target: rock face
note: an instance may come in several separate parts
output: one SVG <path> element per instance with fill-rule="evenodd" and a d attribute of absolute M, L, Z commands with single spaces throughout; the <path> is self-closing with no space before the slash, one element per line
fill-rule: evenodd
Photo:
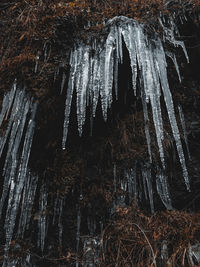
<path fill-rule="evenodd" d="M 3 3 L 0 18 L 4 29 L 2 37 L 0 77 L 1 83 L 1 103 L 0 124 L 1 128 L 0 147 L 0 168 L 1 172 L 0 191 L 0 234 L 1 238 L 0 261 L 5 266 L 147 266 L 193 266 L 200 263 L 199 254 L 199 205 L 200 187 L 199 180 L 200 166 L 199 147 L 200 121 L 199 100 L 200 80 L 197 71 L 200 67 L 199 46 L 200 39 L 199 10 L 199 3 L 195 1 L 155 1 L 147 5 L 141 1 L 133 1 L 98 3 L 87 1 L 56 1 L 48 4 L 41 1 L 32 1 L 25 3 Z M 9 12 L 16 17 L 18 24 L 15 28 L 8 17 Z M 152 12 L 148 11 L 151 4 Z"/>

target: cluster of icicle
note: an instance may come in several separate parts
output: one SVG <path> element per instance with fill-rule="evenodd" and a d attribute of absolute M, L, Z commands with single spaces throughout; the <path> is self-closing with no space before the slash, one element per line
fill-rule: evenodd
<path fill-rule="evenodd" d="M 135 162 L 132 168 L 124 170 L 121 175 L 117 176 L 116 165 L 114 167 L 114 172 L 113 170 L 114 178 L 114 192 L 117 193 L 117 185 L 119 185 L 121 191 L 122 189 L 123 194 L 117 194 L 116 193 L 117 197 L 114 202 L 114 211 L 116 205 L 122 205 L 122 206 L 126 204 L 127 194 L 129 203 L 131 202 L 133 198 L 138 202 L 144 203 L 144 200 L 150 203 L 150 209 L 153 214 L 155 210 L 154 208 L 153 189 L 153 181 L 155 181 L 156 187 L 157 192 L 163 204 L 168 210 L 173 210 L 169 190 L 168 181 L 167 177 L 163 171 L 163 170 L 157 167 L 156 173 L 152 173 L 152 166 L 149 164 L 145 164 L 141 162 Z"/>
<path fill-rule="evenodd" d="M 24 258 L 20 257 L 16 258 L 17 257 L 13 258 L 15 257 L 9 257 L 6 262 L 6 266 L 4 262 L 4 266 L 9 267 L 21 266 L 26 267 L 35 267 L 35 265 L 32 261 L 31 255 L 28 253 L 27 253 Z M 20 246 L 16 246 L 16 250 L 18 248 L 20 248 Z"/>
<path fill-rule="evenodd" d="M 145 125 L 145 130 L 148 147 L 150 162 L 152 161 L 151 150 L 151 143 L 149 129 L 149 121 L 147 104 L 150 103 L 152 111 L 158 147 L 163 168 L 165 168 L 165 159 L 163 145 L 164 134 L 160 98 L 162 93 L 163 94 L 169 118 L 180 161 L 183 171 L 183 175 L 188 191 L 189 185 L 188 172 L 186 166 L 179 130 L 177 124 L 172 97 L 168 83 L 167 70 L 166 55 L 170 57 L 174 63 L 180 80 L 181 79 L 177 62 L 174 54 L 164 50 L 161 39 L 155 34 L 153 38 L 150 38 L 145 31 L 144 27 L 134 20 L 121 16 L 108 21 L 107 26 L 109 30 L 109 34 L 105 40 L 98 42 L 95 39 L 91 45 L 80 43 L 71 51 L 70 64 L 70 71 L 66 95 L 65 116 L 63 134 L 62 148 L 65 149 L 68 132 L 71 105 L 73 92 L 76 92 L 77 117 L 79 134 L 81 135 L 86 116 L 86 107 L 90 105 L 91 117 L 95 117 L 95 115 L 98 101 L 100 97 L 103 116 L 106 121 L 107 117 L 107 112 L 113 101 L 113 86 L 115 89 L 115 97 L 117 100 L 118 90 L 118 64 L 123 63 L 123 41 L 129 53 L 132 75 L 132 86 L 135 95 L 139 93 L 143 102 L 143 106 Z M 164 26 L 164 22 L 160 18 L 160 22 L 163 28 L 163 40 L 175 46 L 181 46 L 188 61 L 188 56 L 183 42 L 175 40 L 174 36 L 175 32 L 175 25 L 171 19 L 168 28 Z M 137 83 L 140 83 L 141 91 L 136 93 Z"/>
<path fill-rule="evenodd" d="M 2 194 L 0 200 L 0 217 L 1 219 L 4 207 L 6 207 L 6 212 L 4 225 L 5 231 L 5 255 L 4 266 L 9 266 L 7 255 L 16 225 L 17 216 L 19 216 L 17 235 L 19 238 L 23 238 L 25 231 L 28 227 L 30 221 L 32 208 L 36 190 L 38 177 L 31 173 L 28 167 L 29 158 L 31 149 L 35 125 L 35 117 L 37 108 L 37 104 L 35 103 L 33 98 L 27 95 L 24 89 L 19 87 L 15 81 L 10 91 L 4 95 L 0 117 L 0 127 L 4 122 L 6 126 L 4 135 L 0 137 L 0 157 L 1 161 L 4 161 L 3 166 L 3 180 L 4 178 Z M 8 198 L 8 204 L 6 201 Z"/>

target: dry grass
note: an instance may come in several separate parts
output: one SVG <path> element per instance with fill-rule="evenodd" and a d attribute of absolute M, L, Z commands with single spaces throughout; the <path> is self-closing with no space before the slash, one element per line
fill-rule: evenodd
<path fill-rule="evenodd" d="M 118 207 L 115 218 L 105 230 L 104 230 L 102 238 L 103 246 L 102 244 L 103 249 L 101 261 L 101 266 L 136 266 L 140 267 L 153 266 L 151 267 L 162 266 L 172 267 L 179 266 L 193 266 L 189 258 L 189 250 L 190 245 L 200 242 L 199 232 L 200 233 L 200 213 L 191 214 L 181 211 L 171 211 L 159 212 L 149 217 L 144 215 L 134 203 L 133 203 L 132 207 L 124 208 Z M 163 244 L 167 244 L 167 258 L 162 260 L 161 251 Z"/>

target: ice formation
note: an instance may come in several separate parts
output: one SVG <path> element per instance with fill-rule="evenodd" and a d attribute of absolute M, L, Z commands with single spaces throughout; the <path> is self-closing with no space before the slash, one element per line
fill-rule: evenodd
<path fill-rule="evenodd" d="M 134 196 L 137 201 L 149 200 L 151 212 L 154 213 L 153 178 L 155 174 L 155 186 L 162 202 L 168 210 L 172 209 L 171 200 L 166 176 L 163 171 L 165 167 L 165 158 L 163 146 L 164 135 L 160 97 L 163 95 L 177 150 L 182 168 L 187 189 L 189 189 L 189 180 L 179 130 L 177 125 L 173 101 L 168 82 L 166 56 L 170 57 L 174 64 L 180 81 L 181 77 L 177 61 L 174 53 L 164 50 L 161 40 L 156 34 L 152 37 L 147 34 L 144 27 L 134 20 L 121 16 L 108 21 L 107 25 L 108 33 L 106 39 L 98 42 L 95 40 L 89 44 L 80 43 L 71 51 L 70 62 L 70 71 L 67 86 L 62 146 L 65 150 L 68 131 L 73 92 L 76 92 L 77 117 L 79 134 L 82 135 L 83 128 L 86 118 L 86 108 L 90 106 L 91 116 L 91 125 L 96 113 L 97 104 L 100 98 L 104 120 L 107 120 L 107 113 L 114 99 L 118 99 L 118 67 L 123 61 L 124 46 L 128 50 L 130 61 L 132 77 L 132 86 L 134 94 L 141 97 L 143 107 L 145 131 L 150 163 L 152 163 L 151 142 L 149 124 L 148 104 L 151 106 L 157 142 L 163 169 L 157 168 L 157 173 L 153 174 L 150 164 L 135 163 L 131 169 L 126 169 L 118 181 L 116 165 L 114 165 L 114 192 L 117 196 L 114 205 L 125 205 L 127 193 L 130 202 Z M 20 88 L 15 81 L 10 91 L 4 96 L 0 116 L 0 126 L 5 122 L 5 133 L 0 139 L 0 157 L 3 163 L 3 188 L 0 201 L 0 219 L 3 215 L 3 210 L 6 206 L 5 224 L 4 222 L 6 240 L 4 266 L 13 266 L 19 264 L 18 259 L 13 260 L 7 257 L 10 244 L 13 237 L 15 227 L 17 227 L 17 237 L 23 239 L 25 232 L 29 227 L 38 181 L 38 176 L 33 174 L 28 167 L 35 125 L 35 118 L 37 106 L 33 98 L 26 94 L 24 89 Z M 49 223 L 47 214 L 48 196 L 47 184 L 42 182 L 39 193 L 39 201 L 37 221 L 38 231 L 38 247 L 43 251 L 45 247 L 45 241 Z M 88 216 L 88 231 L 90 236 L 84 241 L 85 259 L 85 264 L 92 264 L 96 256 L 95 252 L 99 246 L 99 242 L 95 235 L 97 222 Z M 55 200 L 52 225 L 58 224 L 58 236 L 59 244 L 62 245 L 63 231 L 62 217 L 65 200 L 57 196 Z M 183 42 L 174 39 L 175 27 L 171 19 L 168 27 L 164 26 L 164 22 L 159 20 L 164 30 L 164 40 L 175 46 L 181 46 L 188 62 L 188 56 Z M 80 203 L 77 207 L 76 240 L 76 250 L 79 251 L 81 240 L 81 227 L 82 215 Z M 190 158 L 184 115 L 179 105 L 179 114 L 187 150 Z M 63 71 L 61 85 L 61 94 L 65 87 L 67 76 Z M 37 72 L 40 57 L 38 52 L 36 59 L 34 72 Z M 45 61 L 49 57 L 46 43 L 44 47 Z M 118 182 L 123 193 L 119 195 L 117 191 Z M 30 255 L 26 256 L 25 262 L 30 265 Z M 54 80 L 58 74 L 60 69 L 56 69 Z"/>
<path fill-rule="evenodd" d="M 167 177 L 162 171 L 158 169 L 156 176 L 156 185 L 157 191 L 164 205 L 168 210 L 172 210 L 172 206 L 171 199 L 170 197 L 168 184 Z"/>
<path fill-rule="evenodd" d="M 121 171 L 119 171 L 119 177 L 117 177 L 115 167 L 113 172 L 114 180 L 114 186 L 116 189 L 118 184 L 123 194 L 116 194 L 116 198 L 113 205 L 115 210 L 116 205 L 124 206 L 131 202 L 134 198 L 138 204 L 138 202 L 144 203 L 145 199 L 149 203 L 150 207 L 151 213 L 154 213 L 154 197 L 153 192 L 156 192 L 153 189 L 153 181 L 155 181 L 157 194 L 158 194 L 163 204 L 168 210 L 173 210 L 172 206 L 167 177 L 162 169 L 158 165 L 156 168 L 156 173 L 154 170 L 155 166 L 141 162 L 134 161 L 132 168 L 128 168 Z"/>
<path fill-rule="evenodd" d="M 13 257 L 8 258 L 7 262 L 6 263 L 6 267 L 24 266 L 25 267 L 35 267 L 36 265 L 32 262 L 32 258 L 30 254 L 28 253 L 26 254 L 24 258 L 20 257 L 16 258 L 11 258 Z M 21 247 L 19 246 L 20 247 L 16 246 L 16 249 L 19 248 Z"/>
<path fill-rule="evenodd" d="M 7 266 L 6 258 L 16 225 L 16 219 L 21 205 L 21 211 L 18 226 L 18 236 L 23 237 L 25 231 L 29 224 L 34 197 L 37 184 L 37 176 L 35 176 L 29 171 L 28 166 L 35 125 L 35 118 L 37 105 L 30 96 L 26 95 L 25 90 L 17 86 L 17 82 L 15 81 L 10 91 L 4 97 L 2 105 L 2 109 L 0 115 L 0 125 L 4 120 L 7 124 L 7 127 L 3 136 L 0 137 L 0 156 L 3 163 L 4 161 L 3 170 L 3 176 L 4 180 L 3 185 L 3 189 L 0 201 L 0 218 L 1 218 L 5 204 L 7 207 L 4 224 L 5 232 L 5 260 L 3 266 Z M 8 196 L 8 204 L 6 200 Z M 6 154 L 5 151 L 5 146 L 6 148 Z"/>
<path fill-rule="evenodd" d="M 186 144 L 186 147 L 189 159 L 191 159 L 191 157 L 189 147 L 187 135 L 186 125 L 185 122 L 185 118 L 181 105 L 178 106 L 178 107 L 180 119 L 183 132 L 185 144 Z"/>
<path fill-rule="evenodd" d="M 62 221 L 63 207 L 65 204 L 65 198 L 60 197 L 58 193 L 57 192 L 56 200 L 55 198 L 54 204 L 54 208 L 53 219 L 52 224 L 54 225 L 58 225 L 58 234 L 59 244 L 62 245 L 63 226 Z"/>
<path fill-rule="evenodd" d="M 42 252 L 44 249 L 45 241 L 47 230 L 47 221 L 46 223 L 47 218 L 46 214 L 47 208 L 47 203 L 48 195 L 47 188 L 45 183 L 43 183 L 40 189 L 39 206 L 38 223 L 38 247 L 41 248 Z"/>
<path fill-rule="evenodd" d="M 95 267 L 99 265 L 99 259 L 101 248 L 101 241 L 99 237 L 86 237 L 84 241 L 83 250 L 84 259 L 83 260 L 83 266 L 88 267 Z"/>
<path fill-rule="evenodd" d="M 91 44 L 80 43 L 71 51 L 70 62 L 71 67 L 69 77 L 66 96 L 65 114 L 62 147 L 64 150 L 66 147 L 66 142 L 67 138 L 73 92 L 76 92 L 77 99 L 76 101 L 77 109 L 78 131 L 81 136 L 86 117 L 86 106 L 92 107 L 92 116 L 95 117 L 96 107 L 100 96 L 102 111 L 104 119 L 107 120 L 107 112 L 113 101 L 113 95 L 112 91 L 114 86 L 116 99 L 118 96 L 117 80 L 118 76 L 118 64 L 122 63 L 123 59 L 123 42 L 129 53 L 132 76 L 132 85 L 135 96 L 137 93 L 137 83 L 141 89 L 141 95 L 143 106 L 145 125 L 145 132 L 147 141 L 150 163 L 152 160 L 150 140 L 148 111 L 147 104 L 150 103 L 152 111 L 154 126 L 161 160 L 163 168 L 165 168 L 165 158 L 163 146 L 164 133 L 160 98 L 162 93 L 164 98 L 171 127 L 180 161 L 183 171 L 183 175 L 187 189 L 189 190 L 189 180 L 179 130 L 177 124 L 172 97 L 169 87 L 167 75 L 167 69 L 166 54 L 170 57 L 175 65 L 179 79 L 181 80 L 180 74 L 176 58 L 172 52 L 164 51 L 162 42 L 158 35 L 151 37 L 146 33 L 145 28 L 136 21 L 123 16 L 112 18 L 107 22 L 108 34 L 105 40 L 95 41 Z M 160 20 L 164 34 L 164 40 L 174 46 L 180 46 L 183 50 L 188 61 L 189 59 L 183 42 L 176 40 L 174 36 L 176 29 L 172 19 L 168 23 L 167 28 L 161 18 Z"/>

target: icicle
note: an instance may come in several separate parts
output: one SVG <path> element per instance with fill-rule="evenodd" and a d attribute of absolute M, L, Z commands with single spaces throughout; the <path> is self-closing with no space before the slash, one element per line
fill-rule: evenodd
<path fill-rule="evenodd" d="M 64 88 L 66 77 L 66 76 L 65 72 L 63 72 L 61 85 L 61 89 L 60 94 L 62 94 Z"/>
<path fill-rule="evenodd" d="M 158 39 L 156 48 L 154 51 L 154 55 L 157 62 L 159 75 L 160 77 L 161 86 L 163 93 L 166 106 L 173 134 L 175 140 L 180 162 L 182 166 L 183 171 L 183 175 L 187 189 L 190 190 L 189 180 L 188 176 L 188 172 L 186 166 L 185 159 L 181 142 L 180 138 L 180 134 L 178 128 L 175 115 L 173 102 L 171 93 L 169 87 L 167 76 L 166 65 L 166 61 L 164 52 L 160 39 Z"/>
<path fill-rule="evenodd" d="M 38 247 L 40 247 L 43 252 L 44 248 L 46 236 L 47 230 L 46 220 L 47 220 L 46 216 L 47 204 L 47 200 L 48 196 L 47 189 L 45 184 L 42 184 L 40 191 L 39 206 L 39 210 L 38 227 L 39 230 L 38 235 Z"/>
<path fill-rule="evenodd" d="M 82 128 L 85 121 L 86 106 L 87 94 L 87 90 L 89 79 L 89 71 L 90 67 L 89 54 L 89 48 L 88 46 L 85 46 L 81 47 L 81 56 L 79 80 L 77 81 L 78 83 L 76 87 L 77 97 L 77 112 L 78 128 L 79 134 L 81 137 L 82 133 Z"/>
<path fill-rule="evenodd" d="M 122 28 L 122 32 L 126 46 L 128 50 L 130 58 L 131 63 L 132 75 L 132 81 L 134 92 L 135 97 L 136 95 L 136 88 L 137 70 L 136 52 L 136 48 L 134 43 L 135 41 L 136 34 L 134 28 L 134 26 L 129 24 L 128 25 L 124 24 Z"/>
<path fill-rule="evenodd" d="M 185 55 L 185 57 L 187 61 L 188 64 L 189 62 L 189 58 L 185 45 L 183 41 L 176 41 L 174 42 L 175 46 L 181 46 Z"/>
<path fill-rule="evenodd" d="M 141 87 L 141 94 L 143 109 L 144 118 L 145 126 L 145 132 L 147 144 L 148 148 L 149 158 L 150 163 L 152 163 L 151 145 L 151 140 L 149 130 L 149 119 L 147 107 L 147 104 L 145 100 L 146 97 L 145 97 L 143 89 Z"/>
<path fill-rule="evenodd" d="M 47 43 L 49 42 L 47 40 L 44 44 L 43 48 L 44 60 L 46 62 L 47 62 L 50 56 L 51 52 L 51 43 Z M 49 53 L 48 51 L 49 48 Z"/>
<path fill-rule="evenodd" d="M 24 186 L 24 182 L 26 177 L 27 172 L 27 168 L 31 147 L 34 131 L 34 121 L 37 105 L 33 103 L 32 106 L 32 111 L 31 116 L 29 120 L 24 141 L 21 157 L 20 158 L 18 171 L 16 177 L 12 176 L 11 177 L 11 182 L 9 196 L 8 206 L 6 214 L 5 225 L 6 234 L 6 238 L 5 253 L 7 253 L 13 233 L 15 224 L 16 217 L 20 202 L 21 194 Z M 16 163 L 16 158 L 15 161 Z"/>
<path fill-rule="evenodd" d="M 28 172 L 27 178 L 25 181 L 25 186 L 24 184 L 22 203 L 21 208 L 21 212 L 19 221 L 18 232 L 18 236 L 22 238 L 23 238 L 25 230 L 28 230 L 31 217 L 31 214 L 35 196 L 37 186 L 38 176 L 34 175 L 29 171 Z"/>
<path fill-rule="evenodd" d="M 147 192 L 146 177 L 146 170 L 145 170 L 143 165 L 141 165 L 142 180 L 143 184 L 144 195 L 146 200 L 148 200 Z"/>
<path fill-rule="evenodd" d="M 36 60 L 34 72 L 36 73 L 38 69 L 38 65 L 40 56 L 39 55 L 39 51 L 36 56 Z"/>
<path fill-rule="evenodd" d="M 99 97 L 100 83 L 100 61 L 98 53 L 99 53 L 100 48 L 98 46 L 97 48 L 94 60 L 93 75 L 92 77 L 93 81 L 93 87 L 92 85 L 93 90 L 92 107 L 92 113 L 93 117 L 95 117 L 96 109 Z"/>
<path fill-rule="evenodd" d="M 177 75 L 178 73 L 179 80 L 181 83 L 181 78 L 178 64 L 176 58 L 176 57 L 173 53 L 167 52 L 166 51 L 166 55 L 169 57 L 170 57 L 174 64 L 176 69 Z"/>
<path fill-rule="evenodd" d="M 45 42 L 43 46 L 44 60 L 45 61 L 47 61 L 47 42 Z"/>
<path fill-rule="evenodd" d="M 79 251 L 80 237 L 80 232 L 81 218 L 81 213 L 80 206 L 78 206 L 77 215 L 77 225 L 76 240 L 76 249 L 77 253 Z"/>
<path fill-rule="evenodd" d="M 171 198 L 170 197 L 168 186 L 167 178 L 160 170 L 160 173 L 157 173 L 156 176 L 156 183 L 157 191 L 163 203 L 168 210 L 172 210 Z"/>
<path fill-rule="evenodd" d="M 181 123 L 184 136 L 184 140 L 186 145 L 188 155 L 190 160 L 191 160 L 191 156 L 190 154 L 188 142 L 187 133 L 185 122 L 184 113 L 183 113 L 181 105 L 178 106 L 178 107 L 180 119 Z"/>
<path fill-rule="evenodd" d="M 59 73 L 59 65 L 56 70 L 55 68 L 54 75 L 54 84 Z"/>
<path fill-rule="evenodd" d="M 161 246 L 161 258 L 164 264 L 166 264 L 168 261 L 168 250 L 167 241 L 165 240 L 163 240 Z"/>
<path fill-rule="evenodd" d="M 99 265 L 99 259 L 101 246 L 101 242 L 100 238 L 95 236 L 96 237 L 86 237 L 84 241 L 83 250 L 84 259 L 83 260 L 83 266 L 86 267 L 97 267 L 95 266 Z"/>
<path fill-rule="evenodd" d="M 155 70 L 154 64 L 153 53 L 153 49 L 150 45 L 150 47 L 146 47 L 146 56 L 145 54 L 146 61 L 143 65 L 142 69 L 143 69 L 144 88 L 146 97 L 149 93 L 149 96 L 152 108 L 153 118 L 156 133 L 157 141 L 159 149 L 161 161 L 164 169 L 165 167 L 164 152 L 162 143 L 163 137 L 163 126 L 161 113 L 160 100 L 160 94 L 159 81 L 158 76 Z"/>
<path fill-rule="evenodd" d="M 122 31 L 121 27 L 115 26 L 113 28 L 112 26 L 112 31 L 114 31 L 114 37 L 116 41 L 116 50 L 118 62 L 121 63 L 123 62 L 123 56 L 122 41 Z"/>
<path fill-rule="evenodd" d="M 148 197 L 150 202 L 151 212 L 154 213 L 154 208 L 153 195 L 152 184 L 151 169 L 149 168 L 143 167 L 142 171 L 143 181 L 145 196 L 147 200 L 147 191 L 148 193 Z"/>
<path fill-rule="evenodd" d="M 30 184 L 29 178 L 28 176 L 26 181 L 27 169 L 31 147 L 34 131 L 34 121 L 37 105 L 33 103 L 33 99 L 25 95 L 25 90 L 17 89 L 17 85 L 15 81 L 11 90 L 7 95 L 8 97 L 5 102 L 7 103 L 7 107 L 6 114 L 3 110 L 1 119 L 7 119 L 8 123 L 5 135 L 0 140 L 0 156 L 1 156 L 5 145 L 8 144 L 7 153 L 5 159 L 3 170 L 4 181 L 3 185 L 3 189 L 0 202 L 0 217 L 7 195 L 8 197 L 8 203 L 6 213 L 4 226 L 5 230 L 5 252 L 3 265 L 7 267 L 7 259 L 9 247 L 11 242 L 21 199 L 22 201 L 22 207 L 26 206 L 25 199 L 22 194 L 27 194 L 26 187 L 27 189 L 26 183 Z M 21 209 L 24 214 L 21 213 L 21 219 L 26 214 L 26 210 Z M 25 228 L 27 224 L 26 223 L 28 219 L 26 218 L 23 222 L 23 227 Z M 28 204 L 32 206 L 32 201 Z"/>
<path fill-rule="evenodd" d="M 189 250 L 188 248 L 189 254 L 188 252 L 190 261 L 191 262 L 193 266 L 195 266 L 194 262 L 194 258 L 195 260 L 198 264 L 199 266 L 200 262 L 200 244 L 198 243 L 191 246 L 190 244 Z"/>
<path fill-rule="evenodd" d="M 78 52 L 76 49 L 75 51 L 71 53 L 71 59 L 70 63 L 71 67 L 70 75 L 68 85 L 66 101 L 65 106 L 65 116 L 63 130 L 63 134 L 62 147 L 63 151 L 65 148 L 68 132 L 68 128 L 70 116 L 71 105 L 73 93 L 74 87 L 74 82 L 78 63 L 81 64 L 77 61 L 81 59 L 78 58 Z"/>
<path fill-rule="evenodd" d="M 9 93 L 7 93 L 4 97 L 3 99 L 1 112 L 0 115 L 0 127 L 2 123 L 2 122 L 4 119 L 6 113 L 8 109 L 9 97 Z"/>
<path fill-rule="evenodd" d="M 21 91 L 17 91 L 14 102 L 12 108 L 11 113 L 8 124 L 6 131 L 6 132 L 3 137 L 0 138 L 0 157 L 1 157 L 3 150 L 7 140 L 9 134 L 12 126 L 13 122 L 15 119 L 16 114 L 21 104 L 20 101 L 22 93 Z"/>
<path fill-rule="evenodd" d="M 31 267 L 35 267 L 35 266 L 31 261 L 31 255 L 28 253 L 26 253 L 23 257 L 17 256 L 16 255 L 9 257 L 5 262 L 4 260 L 3 267 L 13 267 L 18 266 Z M 15 245 L 16 250 L 19 250 L 17 249 L 22 249 L 20 245 L 18 244 Z M 22 251 L 20 250 L 19 254 Z"/>
<path fill-rule="evenodd" d="M 1 197 L 0 206 L 0 217 L 3 206 L 5 200 L 8 192 L 9 186 L 13 180 L 16 172 L 16 170 L 18 163 L 18 153 L 19 147 L 24 129 L 27 114 L 29 107 L 29 100 L 27 100 L 24 96 L 24 91 L 18 91 L 15 98 L 8 125 L 6 133 L 2 139 L 3 141 L 2 148 L 1 152 L 2 152 L 8 136 L 11 130 L 10 138 L 9 139 L 8 148 L 3 170 L 4 178 L 3 192 Z M 11 188 L 11 192 L 13 190 L 12 186 Z"/>
<path fill-rule="evenodd" d="M 113 55 L 114 49 L 115 35 L 114 28 L 112 28 L 107 38 L 105 46 L 105 62 L 103 75 L 104 77 L 104 82 L 101 89 L 101 98 L 103 115 L 105 120 L 107 119 L 107 111 L 110 106 L 111 106 L 112 100 L 112 95 L 113 75 L 114 60 Z"/>
<path fill-rule="evenodd" d="M 148 191 L 150 203 L 151 210 L 152 214 L 154 213 L 154 209 L 153 194 L 152 183 L 151 170 L 149 167 L 147 170 L 147 174 L 146 178 Z"/>
<path fill-rule="evenodd" d="M 163 23 L 161 18 L 159 18 L 159 21 L 162 27 L 163 27 L 164 33 L 164 35 L 165 33 L 164 38 L 167 40 L 172 44 L 177 47 L 180 46 L 181 46 L 185 55 L 187 62 L 188 64 L 189 62 L 189 57 L 183 41 L 179 41 L 175 39 L 174 33 L 175 33 L 176 31 L 178 36 L 179 34 L 178 30 L 172 18 L 170 18 L 170 27 L 165 27 Z"/>
<path fill-rule="evenodd" d="M 19 147 L 23 132 L 26 120 L 27 114 L 29 110 L 30 106 L 30 103 L 28 99 L 23 99 L 24 95 L 22 95 L 21 106 L 20 106 L 16 115 L 16 117 L 13 123 L 10 135 L 8 147 L 7 151 L 7 155 L 5 161 L 3 170 L 3 174 L 5 174 L 5 170 L 7 169 L 7 164 L 9 159 L 11 155 L 11 151 L 13 150 L 17 152 Z M 15 144 L 15 148 L 14 146 Z"/>
<path fill-rule="evenodd" d="M 59 214 L 58 210 L 59 200 L 59 193 L 57 192 L 56 198 L 54 204 L 53 217 L 52 224 L 55 225 L 56 219 L 58 214 Z"/>
<path fill-rule="evenodd" d="M 136 171 L 136 161 L 135 163 L 132 169 L 131 169 L 127 171 L 126 172 L 127 179 L 128 185 L 129 198 L 129 202 L 131 202 L 132 198 L 134 197 L 137 203 L 138 200 L 137 191 Z"/>
<path fill-rule="evenodd" d="M 114 78 L 113 76 L 114 81 L 115 95 L 115 99 L 118 100 L 118 60 L 116 56 L 114 56 Z"/>
<path fill-rule="evenodd" d="M 11 108 L 13 103 L 13 99 L 14 100 L 17 87 L 17 81 L 15 78 L 15 80 L 12 87 L 10 92 L 9 95 L 9 101 L 7 110 L 6 119 L 7 119 Z"/>
<path fill-rule="evenodd" d="M 112 93 L 113 79 L 115 86 L 115 94 L 117 100 L 117 93 L 118 63 L 122 62 L 123 56 L 122 37 L 129 53 L 132 72 L 132 80 L 134 92 L 136 96 L 136 86 L 137 76 L 140 80 L 140 86 L 145 90 L 141 93 L 144 113 L 145 127 L 145 131 L 147 142 L 150 161 L 152 163 L 150 132 L 149 134 L 147 103 L 151 104 L 154 125 L 159 152 L 163 168 L 165 168 L 165 158 L 163 146 L 164 134 L 160 99 L 162 90 L 165 101 L 170 122 L 183 172 L 183 174 L 187 188 L 189 189 L 189 180 L 179 132 L 177 125 L 171 93 L 168 85 L 165 54 L 161 41 L 156 35 L 151 40 L 145 32 L 142 26 L 138 24 L 135 20 L 120 16 L 112 19 L 108 21 L 107 26 L 109 29 L 109 33 L 105 41 L 103 39 L 97 44 L 95 39 L 93 45 L 84 45 L 82 42 L 71 54 L 70 63 L 71 67 L 66 100 L 64 125 L 62 146 L 64 150 L 67 137 L 72 96 L 74 87 L 77 93 L 77 114 L 79 135 L 81 135 L 83 126 L 85 122 L 86 108 L 87 105 L 92 105 L 92 115 L 95 116 L 99 95 L 100 93 L 102 112 L 105 121 L 107 118 L 107 111 L 111 106 L 113 99 Z M 164 31 L 164 39 L 175 46 L 181 46 L 188 61 L 188 56 L 183 42 L 176 40 L 174 36 L 178 31 L 171 17 L 168 22 L 168 28 L 163 25 L 162 18 L 160 21 Z M 175 55 L 169 54 L 174 63 L 180 80 L 181 79 L 178 66 Z"/>
<path fill-rule="evenodd" d="M 3 151 L 3 147 L 5 144 L 7 140 L 8 134 L 10 133 L 10 136 L 8 144 L 8 148 L 6 157 L 3 169 L 4 181 L 3 190 L 0 203 L 0 217 L 1 215 L 2 210 L 9 188 L 9 186 L 14 178 L 14 177 L 18 162 L 17 157 L 18 150 L 23 132 L 27 114 L 29 106 L 29 102 L 27 101 L 26 107 L 24 112 L 25 101 L 24 98 L 24 92 L 20 92 L 20 93 L 16 95 L 16 99 L 14 103 L 10 119 L 8 125 L 6 133 L 2 139 L 3 141 L 2 151 Z M 11 186 L 11 190 L 13 189 Z"/>
<path fill-rule="evenodd" d="M 0 115 L 0 127 L 1 125 L 3 121 L 3 120 L 8 118 L 8 115 L 10 111 L 11 107 L 12 106 L 15 95 L 17 85 L 16 82 L 16 78 L 11 89 L 11 91 L 6 94 L 3 99 L 2 108 Z"/>
<path fill-rule="evenodd" d="M 57 219 L 58 227 L 58 235 L 59 243 L 61 246 L 62 242 L 62 235 L 63 231 L 62 218 L 63 208 L 65 200 L 65 199 L 59 197 L 59 193 L 57 193 L 57 194 L 54 205 L 53 219 L 52 223 L 54 226 Z"/>

